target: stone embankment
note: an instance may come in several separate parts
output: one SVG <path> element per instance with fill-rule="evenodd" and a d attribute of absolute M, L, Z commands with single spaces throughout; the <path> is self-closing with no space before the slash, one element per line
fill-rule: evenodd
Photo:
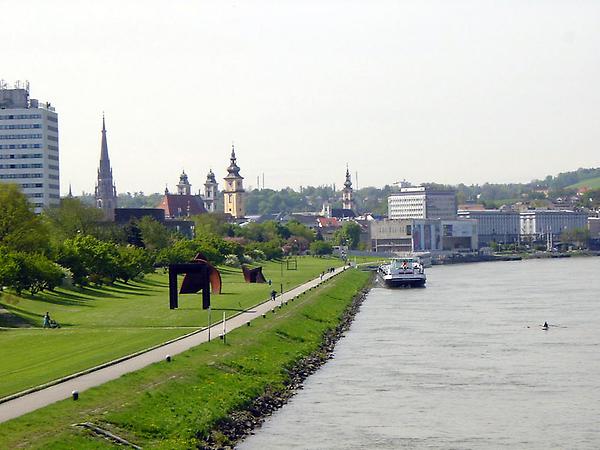
<path fill-rule="evenodd" d="M 254 429 L 260 427 L 267 417 L 287 403 L 297 390 L 302 389 L 304 380 L 314 373 L 329 360 L 333 358 L 335 345 L 349 329 L 352 323 L 368 293 L 370 288 L 366 287 L 357 294 L 341 316 L 339 324 L 334 328 L 329 330 L 324 334 L 322 342 L 318 349 L 299 361 L 293 366 L 286 370 L 288 378 L 285 383 L 284 389 L 278 390 L 268 390 L 244 408 L 233 412 L 227 417 L 216 423 L 209 436 L 199 448 L 204 450 L 231 449 L 238 442 L 252 433 Z M 225 447 L 219 442 L 229 442 Z"/>

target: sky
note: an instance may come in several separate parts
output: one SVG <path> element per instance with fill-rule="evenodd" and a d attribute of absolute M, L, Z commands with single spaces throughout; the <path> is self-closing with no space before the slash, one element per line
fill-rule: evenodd
<path fill-rule="evenodd" d="M 266 188 L 343 184 L 347 164 L 357 187 L 381 186 L 399 181 L 448 183 L 521 182 L 583 167 L 600 167 L 600 1 L 473 0 L 357 1 L 258 1 L 80 1 L 0 0 L 0 80 L 29 80 L 31 97 L 51 102 L 59 113 L 61 189 L 66 194 L 70 182 L 74 193 L 93 192 L 99 158 L 102 114 L 106 115 L 108 146 L 118 192 L 162 192 L 167 184 L 173 190 L 183 169 L 197 191 L 211 168 L 222 183 L 233 142 L 246 187 L 255 187 L 263 172 Z"/>

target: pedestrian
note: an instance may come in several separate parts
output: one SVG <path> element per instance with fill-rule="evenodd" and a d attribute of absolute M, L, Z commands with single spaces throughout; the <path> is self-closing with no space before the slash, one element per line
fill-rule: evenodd
<path fill-rule="evenodd" d="M 277 293 L 275 290 L 272 290 L 271 293 L 271 300 L 275 301 Z"/>
<path fill-rule="evenodd" d="M 46 312 L 43 319 L 43 328 L 50 328 L 51 326 L 51 320 L 49 314 L 49 312 Z"/>

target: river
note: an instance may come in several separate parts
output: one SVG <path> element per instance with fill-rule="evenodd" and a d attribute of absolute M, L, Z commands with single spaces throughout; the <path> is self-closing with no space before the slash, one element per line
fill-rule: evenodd
<path fill-rule="evenodd" d="M 239 450 L 258 449 L 391 449 L 404 448 L 479 449 L 483 448 L 600 449 L 600 258 L 566 258 L 561 259 L 440 266 L 429 269 L 427 288 L 393 290 L 377 287 L 371 290 L 347 335 L 337 344 L 334 358 L 308 380 L 290 402 L 266 421 L 262 427 L 238 446 Z M 545 320 L 551 325 L 547 332 L 540 327 Z"/>

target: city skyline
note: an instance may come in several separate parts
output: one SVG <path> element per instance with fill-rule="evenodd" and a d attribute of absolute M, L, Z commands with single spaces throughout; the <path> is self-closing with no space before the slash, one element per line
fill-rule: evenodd
<path fill-rule="evenodd" d="M 61 192 L 93 192 L 99 152 L 102 111 L 106 112 L 115 182 L 120 192 L 161 192 L 185 169 L 196 192 L 201 189 L 210 168 L 220 182 L 225 175 L 232 140 L 248 185 L 254 186 L 256 178 L 265 174 L 265 188 L 334 184 L 341 189 L 347 162 L 352 176 L 359 172 L 358 187 L 388 185 L 404 178 L 415 183 L 430 181 L 443 183 L 524 182 L 580 167 L 598 167 L 597 150 L 600 93 L 595 84 L 600 68 L 594 57 L 600 42 L 600 30 L 596 28 L 600 6 L 591 2 L 573 3 L 464 2 L 449 4 L 438 2 L 385 2 L 368 6 L 358 2 L 317 4 L 209 2 L 170 6 L 163 2 L 87 5 L 66 1 L 47 3 L 36 1 L 23 5 L 4 4 L 0 23 L 8 61 L 0 77 L 8 82 L 29 79 L 32 97 L 52 102 L 60 118 Z M 14 19 L 17 14 L 28 19 L 27 28 Z"/>

